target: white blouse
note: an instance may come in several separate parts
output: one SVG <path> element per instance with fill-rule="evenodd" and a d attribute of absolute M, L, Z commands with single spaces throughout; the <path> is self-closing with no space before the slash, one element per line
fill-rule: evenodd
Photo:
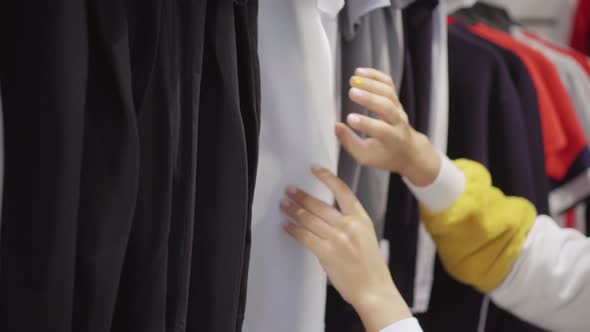
<path fill-rule="evenodd" d="M 287 218 L 279 211 L 279 201 L 283 197 L 286 186 L 290 184 L 296 185 L 327 202 L 333 203 L 333 197 L 326 187 L 313 177 L 309 170 L 312 163 L 317 163 L 335 172 L 337 167 L 338 143 L 334 133 L 334 126 L 336 121 L 335 72 L 332 44 L 324 25 L 330 25 L 332 39 L 334 25 L 323 16 L 332 17 L 336 23 L 337 14 L 343 4 L 343 0 L 259 0 L 259 52 L 261 68 L 262 115 L 261 126 L 258 177 L 254 198 L 252 228 L 252 243 L 245 318 L 243 330 L 247 332 L 279 331 L 284 332 L 323 332 L 327 278 L 317 260 L 311 253 L 288 236 L 280 226 Z"/>

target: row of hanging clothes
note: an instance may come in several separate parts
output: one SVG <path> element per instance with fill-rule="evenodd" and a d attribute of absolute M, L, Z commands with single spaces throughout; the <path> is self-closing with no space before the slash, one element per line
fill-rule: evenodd
<path fill-rule="evenodd" d="M 587 206 L 590 192 L 588 148 L 590 107 L 588 96 L 590 79 L 588 51 L 579 41 L 589 40 L 587 1 L 572 3 L 567 18 L 559 23 L 567 25 L 569 46 L 551 41 L 533 33 L 512 18 L 505 9 L 481 2 L 456 11 L 447 9 L 444 47 L 448 48 L 448 77 L 434 76 L 435 64 L 430 67 L 406 63 L 400 89 L 400 98 L 413 125 L 419 130 L 427 134 L 437 146 L 436 127 L 442 126 L 447 134 L 446 153 L 452 158 L 469 158 L 484 164 L 491 172 L 496 185 L 508 194 L 525 197 L 534 203 L 540 213 L 551 214 L 564 225 L 586 233 L 589 216 Z M 415 313 L 425 331 L 541 331 L 496 306 L 485 296 L 449 277 L 436 257 L 435 250 L 429 237 L 419 225 L 414 199 L 408 196 L 401 182 L 393 174 L 388 189 L 389 203 L 386 212 L 384 239 L 388 244 L 388 261 L 396 284 Z M 333 289 L 328 290 L 326 329 L 332 331 L 362 331 L 362 325 L 351 308 L 344 303 Z M 424 24 L 412 25 L 411 13 L 419 2 L 404 9 L 404 26 L 410 37 L 406 46 L 407 58 L 417 63 L 426 52 L 412 53 L 412 43 L 419 44 L 420 28 L 426 29 Z M 448 104 L 435 103 L 423 109 L 412 96 L 417 92 L 422 103 L 433 96 L 438 84 L 448 91 Z M 433 75 L 424 81 L 430 81 L 430 95 L 420 88 L 420 75 Z M 443 6 L 440 0 L 431 15 Z M 424 114 L 430 114 L 430 123 L 424 121 Z M 434 37 L 429 47 L 437 49 Z M 441 113 L 441 108 L 446 106 L 447 113 Z M 447 114 L 442 122 L 440 114 Z M 436 83 L 442 77 L 444 84 Z M 439 114 L 433 122 L 433 114 Z"/>
<path fill-rule="evenodd" d="M 566 227 L 576 228 L 584 232 L 587 228 L 587 198 L 590 194 L 588 141 L 590 118 L 588 57 L 583 48 L 576 46 L 575 40 L 588 37 L 588 31 L 578 28 L 585 23 L 584 0 L 570 5 L 570 16 L 556 18 L 562 24 L 569 25 L 571 47 L 544 38 L 530 31 L 515 20 L 503 9 L 485 2 L 465 1 L 391 1 L 377 2 L 347 1 L 338 15 L 339 36 L 336 43 L 336 81 L 343 89 L 336 92 L 338 118 L 343 121 L 350 112 L 369 113 L 347 100 L 348 77 L 356 67 L 376 67 L 392 76 L 412 125 L 429 136 L 436 147 L 453 158 L 469 158 L 484 164 L 491 172 L 496 185 L 508 194 L 525 197 L 534 203 L 540 213 L 553 215 Z M 416 202 L 398 176 L 360 166 L 341 149 L 336 167 L 339 174 L 353 189 L 372 217 L 394 280 L 426 331 L 541 331 L 491 303 L 487 297 L 449 277 L 437 258 L 431 239 L 420 225 Z M 301 297 L 299 312 L 305 319 L 305 328 L 296 320 L 285 329 L 292 331 L 322 331 L 347 331 L 363 331 L 362 324 L 351 307 L 344 302 L 333 288 L 328 286 L 324 319 L 313 309 L 323 306 L 323 281 L 317 281 L 315 288 L 308 288 L 312 280 L 300 269 L 283 270 L 290 286 L 294 296 L 284 300 Z M 274 278 L 279 278 L 279 271 L 272 271 L 273 264 L 268 264 L 268 284 L 278 287 L 267 296 L 281 291 Z M 267 248 L 262 256 L 273 259 Z M 258 244 L 254 227 L 254 248 Z M 311 298 L 317 289 L 316 303 Z M 284 238 L 285 247 L 292 244 Z M 294 301 L 287 306 L 298 306 Z M 289 321 L 286 316 L 279 321 Z"/>
<path fill-rule="evenodd" d="M 590 64 L 587 55 L 561 44 L 553 42 L 531 32 L 517 22 L 503 9 L 478 2 L 474 7 L 456 12 L 449 19 L 450 26 L 448 31 L 450 112 L 449 119 L 449 142 L 448 155 L 453 158 L 470 158 L 480 162 L 491 170 L 495 185 L 511 195 L 522 196 L 533 202 L 540 214 L 551 214 L 565 226 L 586 232 L 588 216 L 586 212 L 587 199 L 590 193 L 588 139 L 590 135 L 590 107 L 588 96 L 590 89 Z M 428 311 L 422 315 L 428 330 L 451 329 L 470 331 L 537 331 L 538 329 L 525 323 L 496 307 L 486 298 L 446 277 L 437 260 Z M 460 323 L 448 318 L 448 311 L 466 312 L 467 320 Z M 451 295 L 455 300 L 452 304 L 444 299 Z"/>
<path fill-rule="evenodd" d="M 1 1 L 0 6 L 0 77 L 3 120 L 3 198 L 0 249 L 0 331 L 94 332 L 239 331 L 243 320 L 250 243 L 249 230 L 257 158 L 260 115 L 259 72 L 257 50 L 257 2 L 225 0 L 203 1 L 132 0 L 122 1 L 80 1 L 60 0 L 44 2 Z"/>
<path fill-rule="evenodd" d="M 590 67 L 582 41 L 590 39 L 588 1 L 580 0 L 571 16 L 571 43 L 582 53 L 539 37 L 516 23 L 503 9 L 469 0 L 329 0 L 83 1 L 57 0 L 32 10 L 27 2 L 0 2 L 0 75 L 2 127 L 2 226 L 0 236 L 0 331 L 271 332 L 362 331 L 361 321 L 330 285 L 315 257 L 283 233 L 279 202 L 287 185 L 293 184 L 330 203 L 334 197 L 307 171 L 313 162 L 335 171 L 351 186 L 372 217 L 394 280 L 426 331 L 535 331 L 539 330 L 494 306 L 485 296 L 451 279 L 438 262 L 434 245 L 420 224 L 417 204 L 399 176 L 361 166 L 338 146 L 333 125 L 351 113 L 370 114 L 348 100 L 348 79 L 356 67 L 374 67 L 391 75 L 412 125 L 429 136 L 436 148 L 454 158 L 467 157 L 487 165 L 501 190 L 533 201 L 539 212 L 558 216 L 564 225 L 585 230 L 587 197 L 590 193 L 590 154 L 587 143 L 590 126 Z"/>

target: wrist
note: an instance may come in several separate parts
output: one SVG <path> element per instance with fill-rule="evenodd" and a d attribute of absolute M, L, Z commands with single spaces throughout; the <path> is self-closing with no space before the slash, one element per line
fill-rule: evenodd
<path fill-rule="evenodd" d="M 412 317 L 410 310 L 398 290 L 394 286 L 379 293 L 366 294 L 356 303 L 353 306 L 363 322 L 367 332 L 377 332 L 402 320 Z"/>
<path fill-rule="evenodd" d="M 414 150 L 409 159 L 410 159 L 408 164 L 401 174 L 403 176 L 409 180 L 414 185 L 420 187 L 424 187 L 433 183 L 439 174 L 442 163 L 441 157 L 437 151 L 426 136 L 418 132 L 415 132 L 414 145 Z"/>

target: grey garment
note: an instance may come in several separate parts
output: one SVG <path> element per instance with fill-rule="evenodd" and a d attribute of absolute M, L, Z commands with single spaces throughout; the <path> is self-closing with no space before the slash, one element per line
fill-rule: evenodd
<path fill-rule="evenodd" d="M 349 56 L 351 59 L 350 63 L 342 63 L 343 72 L 354 67 L 354 60 L 358 63 L 374 63 L 381 66 L 383 70 L 388 70 L 398 88 L 401 83 L 404 59 L 404 43 L 402 9 L 416 1 L 414 0 L 348 0 L 340 15 L 340 27 L 343 45 L 349 45 L 342 47 L 342 56 Z M 359 46 L 367 49 L 353 48 Z M 348 81 L 345 81 L 345 92 Z"/>
<path fill-rule="evenodd" d="M 342 36 L 341 45 L 342 90 L 342 120 L 345 121 L 347 116 L 352 113 L 374 116 L 364 109 L 348 100 L 349 78 L 357 67 L 370 67 L 378 69 L 390 75 L 399 89 L 401 82 L 403 67 L 404 44 L 403 39 L 403 25 L 400 7 L 388 6 L 375 9 L 360 18 L 358 16 L 358 7 L 352 6 L 362 1 L 351 1 L 347 1 L 345 8 L 340 15 L 340 24 Z M 381 239 L 383 233 L 389 186 L 389 172 L 360 166 L 343 148 L 340 154 L 338 169 L 339 175 L 355 192 L 374 222 L 378 234 Z"/>
<path fill-rule="evenodd" d="M 402 9 L 408 6 L 416 1 L 417 0 L 391 0 L 391 6 L 397 8 Z"/>
<path fill-rule="evenodd" d="M 573 104 L 581 124 L 588 139 L 590 139 L 590 81 L 584 69 L 572 58 L 568 55 L 563 54 L 526 35 L 519 29 L 513 29 L 512 33 L 515 37 L 529 46 L 543 53 L 556 67 Z"/>
<path fill-rule="evenodd" d="M 370 13 L 380 8 L 386 8 L 391 6 L 391 0 L 347 0 L 343 11 L 342 12 L 347 18 L 347 25 L 342 24 L 343 34 L 346 38 L 350 38 L 354 35 L 354 31 L 358 29 L 361 23 L 361 19 Z"/>

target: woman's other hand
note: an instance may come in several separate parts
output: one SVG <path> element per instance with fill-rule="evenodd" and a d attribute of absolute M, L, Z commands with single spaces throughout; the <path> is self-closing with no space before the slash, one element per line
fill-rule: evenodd
<path fill-rule="evenodd" d="M 399 100 L 391 77 L 379 71 L 369 68 L 359 68 L 350 79 L 351 88 L 349 92 L 349 98 L 354 102 L 376 114 L 378 118 L 370 117 L 358 114 L 350 114 L 347 118 L 347 125 L 339 122 L 336 126 L 336 134 L 344 148 L 362 165 L 388 170 L 406 177 L 414 184 L 418 186 L 425 186 L 431 184 L 437 177 L 441 163 L 440 157 L 426 136 L 418 132 L 411 127 L 406 114 Z M 361 138 L 352 129 L 365 134 L 368 138 Z"/>
<path fill-rule="evenodd" d="M 337 200 L 340 210 L 322 201 L 295 187 L 288 187 L 287 196 L 281 203 L 281 209 L 292 219 L 284 225 L 287 232 L 316 255 L 334 287 L 339 291 L 343 298 L 353 306 L 359 314 L 369 332 L 378 331 L 400 320 L 411 317 L 410 311 L 395 286 L 380 250 L 373 224 L 362 206 L 348 186 L 334 174 L 322 167 L 312 167 L 313 174 L 328 187 Z"/>

